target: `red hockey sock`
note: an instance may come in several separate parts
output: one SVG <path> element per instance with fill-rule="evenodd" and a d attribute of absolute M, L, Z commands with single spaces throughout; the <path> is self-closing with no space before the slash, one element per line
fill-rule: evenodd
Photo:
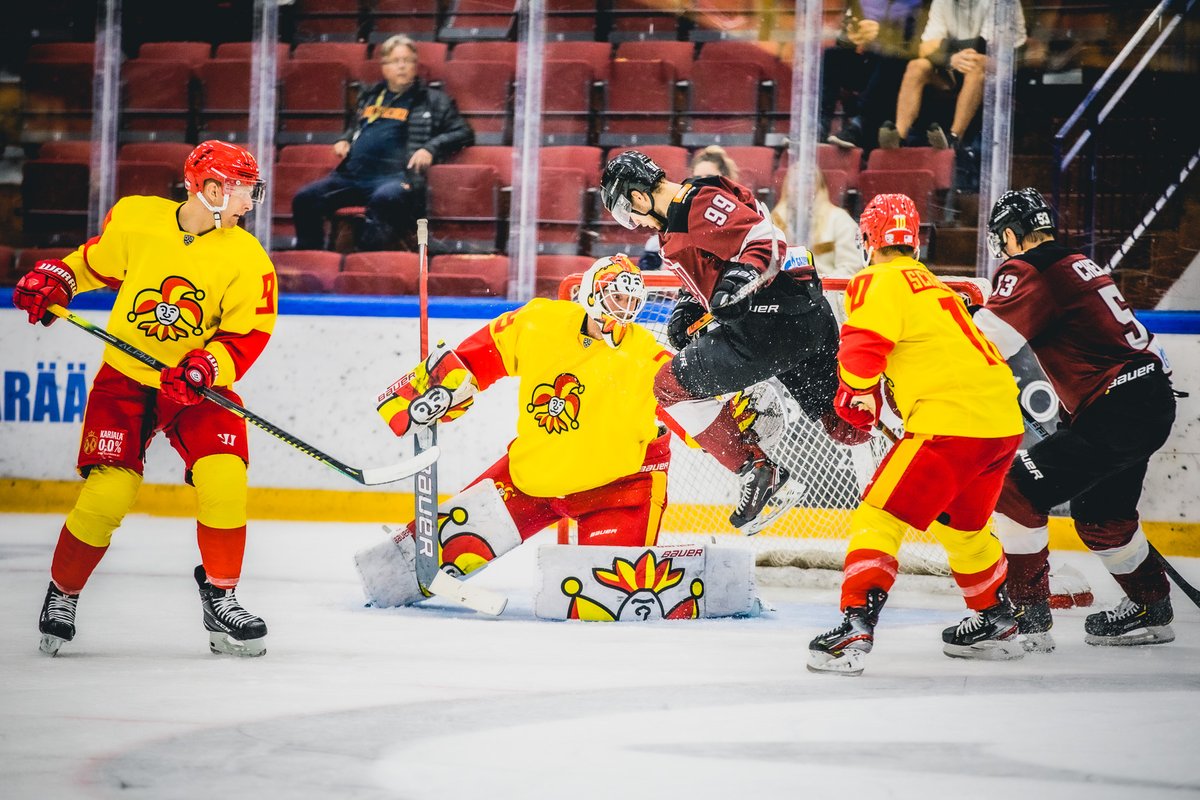
<path fill-rule="evenodd" d="M 1008 589 L 1013 602 L 1019 604 L 1028 604 L 1045 602 L 1050 594 L 1049 579 L 1048 548 L 1044 548 L 1036 553 L 1007 553 L 1008 569 Z"/>
<path fill-rule="evenodd" d="M 856 549 L 848 552 L 844 565 L 844 577 L 841 592 L 840 610 L 844 611 L 848 608 L 866 606 L 866 599 L 868 591 L 873 588 L 879 588 L 889 593 L 895 581 L 899 563 L 895 557 L 885 552 L 871 549 Z"/>
<path fill-rule="evenodd" d="M 82 541 L 72 534 L 64 523 L 53 557 L 51 568 L 51 578 L 60 590 L 69 594 L 79 594 L 106 551 L 108 547 L 95 547 Z"/>
<path fill-rule="evenodd" d="M 964 573 L 952 572 L 953 576 L 963 593 L 966 606 L 973 610 L 980 611 L 996 605 L 999 600 L 997 591 L 1005 582 L 1008 572 L 1008 565 L 1005 557 L 1002 553 L 999 560 L 988 569 L 975 573 Z"/>
<path fill-rule="evenodd" d="M 197 522 L 197 538 L 203 564 L 210 583 L 219 588 L 227 589 L 235 587 L 238 582 L 243 559 L 246 539 L 246 525 L 228 529 L 213 528 Z"/>

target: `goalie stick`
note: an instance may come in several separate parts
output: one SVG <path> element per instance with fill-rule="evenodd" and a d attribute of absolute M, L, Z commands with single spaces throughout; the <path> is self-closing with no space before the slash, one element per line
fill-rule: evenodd
<path fill-rule="evenodd" d="M 1147 543 L 1150 555 L 1159 563 L 1175 585 L 1200 609 L 1200 590 L 1188 582 L 1147 538 Z M 1023 404 L 1018 403 L 1023 417 L 1028 426 L 1039 439 L 1045 439 L 1052 435 L 1031 413 Z"/>
<path fill-rule="evenodd" d="M 361 469 L 349 466 L 287 432 L 212 389 L 202 388 L 197 391 L 205 398 L 337 472 L 363 485 L 381 485 L 408 478 L 435 463 L 441 452 L 436 447 L 417 454 L 413 458 L 385 467 Z M 48 307 L 49 312 L 102 340 L 119 351 L 156 370 L 166 369 L 168 365 L 142 350 L 58 305 L 53 304 Z"/>
<path fill-rule="evenodd" d="M 416 554 L 415 568 L 418 585 L 428 593 L 453 600 L 480 613 L 497 616 L 503 612 L 507 602 L 506 597 L 478 586 L 472 586 L 440 569 L 438 502 L 438 477 L 435 458 L 415 474 L 414 498 L 415 510 L 414 519 Z M 428 219 L 417 219 L 417 233 L 419 264 L 419 332 L 420 357 L 423 361 L 429 356 L 428 305 Z M 437 452 L 437 422 L 435 418 L 427 427 L 419 426 L 414 433 L 414 452 L 419 456 L 429 452 Z"/>

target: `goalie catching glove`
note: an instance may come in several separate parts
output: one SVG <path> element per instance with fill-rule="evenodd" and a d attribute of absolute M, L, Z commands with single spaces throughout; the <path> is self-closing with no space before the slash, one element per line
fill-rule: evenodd
<path fill-rule="evenodd" d="M 468 410 L 478 389 L 477 381 L 465 364 L 454 351 L 440 341 L 434 351 L 411 371 L 391 385 L 379 398 L 378 411 L 397 436 L 403 436 L 415 427 L 428 427 L 439 421 L 446 422 L 457 418 Z"/>

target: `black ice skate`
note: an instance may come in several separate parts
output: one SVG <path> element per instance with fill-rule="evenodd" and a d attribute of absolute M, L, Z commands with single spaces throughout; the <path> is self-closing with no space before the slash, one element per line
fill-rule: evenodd
<path fill-rule="evenodd" d="M 1015 605 L 1015 615 L 1025 652 L 1052 653 L 1056 647 L 1055 642 L 1049 631 L 1053 624 L 1049 601 L 1044 601 L 1036 603 Z"/>
<path fill-rule="evenodd" d="M 1174 640 L 1175 634 L 1169 624 L 1173 619 L 1173 611 L 1169 598 L 1147 604 L 1137 603 L 1125 596 L 1114 610 L 1089 615 L 1085 621 L 1085 643 L 1099 646 L 1125 646 L 1168 643 Z"/>
<path fill-rule="evenodd" d="M 780 490 L 788 480 L 790 474 L 786 468 L 774 464 L 765 458 L 760 458 L 748 462 L 739 473 L 742 481 L 738 504 L 730 517 L 731 524 L 736 528 L 743 528 L 760 514 L 768 503 Z"/>
<path fill-rule="evenodd" d="M 951 657 L 987 660 L 1010 660 L 1022 658 L 1026 651 L 1019 637 L 1019 626 L 1011 603 L 1005 590 L 1002 588 L 997 592 L 999 603 L 966 617 L 956 626 L 948 627 L 943 631 L 944 653 Z"/>
<path fill-rule="evenodd" d="M 865 656 L 873 649 L 873 630 L 877 624 L 880 611 L 887 598 L 887 593 L 880 588 L 868 590 L 866 606 L 846 608 L 842 624 L 810 641 L 807 668 L 811 672 L 856 676 L 863 672 Z"/>
<path fill-rule="evenodd" d="M 210 634 L 210 649 L 213 653 L 252 657 L 266 654 L 265 639 L 267 628 L 263 620 L 247 611 L 239 604 L 233 589 L 222 589 L 209 584 L 203 565 L 195 567 L 194 576 L 199 588 L 202 604 L 204 625 Z"/>
<path fill-rule="evenodd" d="M 74 595 L 63 592 L 51 581 L 48 588 L 39 620 L 39 629 L 42 634 L 39 650 L 43 653 L 52 656 L 56 655 L 63 643 L 73 639 L 75 632 L 75 616 L 79 594 Z"/>

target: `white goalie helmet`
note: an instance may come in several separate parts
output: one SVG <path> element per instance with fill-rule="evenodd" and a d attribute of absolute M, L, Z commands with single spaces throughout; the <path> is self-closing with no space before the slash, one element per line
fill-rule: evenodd
<path fill-rule="evenodd" d="M 590 317 L 599 323 L 603 340 L 613 348 L 618 347 L 626 335 L 628 324 L 634 321 L 646 302 L 646 287 L 640 270 L 625 253 L 599 259 L 591 265 L 582 278 L 577 299 Z"/>

